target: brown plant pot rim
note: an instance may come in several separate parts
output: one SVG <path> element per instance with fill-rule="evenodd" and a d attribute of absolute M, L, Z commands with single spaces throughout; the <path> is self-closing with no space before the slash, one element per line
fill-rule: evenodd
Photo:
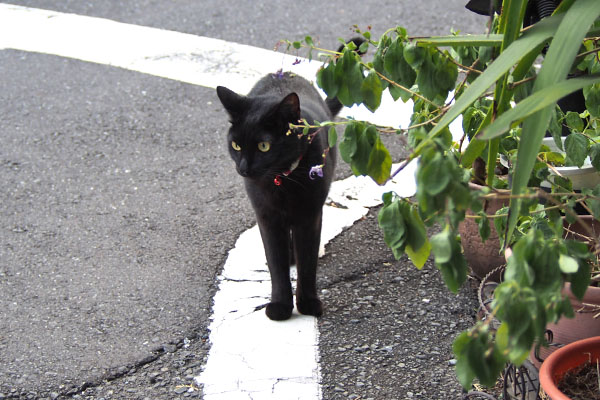
<path fill-rule="evenodd" d="M 568 371 L 586 362 L 591 358 L 592 362 L 600 357 L 600 336 L 580 340 L 567 345 L 555 351 L 543 362 L 539 372 L 539 378 L 541 386 L 549 397 L 553 400 L 569 400 L 571 399 L 558 389 L 558 383 L 564 374 Z"/>

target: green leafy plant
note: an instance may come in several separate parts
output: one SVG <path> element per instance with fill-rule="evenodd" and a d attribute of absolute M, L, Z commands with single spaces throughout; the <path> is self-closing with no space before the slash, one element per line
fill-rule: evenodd
<path fill-rule="evenodd" d="M 600 216 L 600 187 L 574 192 L 570 180 L 553 173 L 556 165 L 563 163 L 581 166 L 588 156 L 596 169 L 600 168 L 600 63 L 598 59 L 600 36 L 600 3 L 596 0 L 563 0 L 553 15 L 523 29 L 527 0 L 503 0 L 502 13 L 491 20 L 491 32 L 480 35 L 453 34 L 441 37 L 412 38 L 403 27 L 392 28 L 375 41 L 369 31 L 359 32 L 366 40 L 359 49 L 350 42 L 341 53 L 317 48 L 311 38 L 289 44 L 296 48 L 305 46 L 325 57 L 325 66 L 318 72 L 317 83 L 329 97 L 337 97 L 343 105 L 363 104 L 371 111 L 378 109 L 385 89 L 397 101 L 413 101 L 413 111 L 408 129 L 375 126 L 363 121 L 322 122 L 317 125 L 328 128 L 330 146 L 338 146 L 342 158 L 357 175 L 368 175 L 381 185 L 392 178 L 412 160 L 420 158 L 416 174 L 417 192 L 414 199 L 404 199 L 391 192 L 384 195 L 379 221 L 385 241 L 397 259 L 406 254 L 419 269 L 431 255 L 449 289 L 455 293 L 466 280 L 468 270 L 457 228 L 470 208 L 478 222 L 481 236 L 485 240 L 490 232 L 490 223 L 501 233 L 502 251 L 512 247 L 512 256 L 508 258 L 504 281 L 495 292 L 492 312 L 502 323 L 495 333 L 486 322 L 480 322 L 457 338 L 454 344 L 457 377 L 466 388 L 477 377 L 483 384 L 492 385 L 507 362 L 522 364 L 534 343 L 543 343 L 546 324 L 574 312 L 561 293 L 564 282 L 571 282 L 574 293 L 581 298 L 592 280 L 590 270 L 597 267 L 595 256 L 588 246 L 578 241 L 564 239 L 563 225 L 580 219 L 573 208 L 583 205 L 597 220 Z M 379 136 L 390 132 L 407 135 L 412 151 L 396 171 L 392 171 L 391 156 Z M 561 111 L 556 105 L 558 100 L 582 88 L 587 109 L 582 113 Z M 492 197 L 505 198 L 510 204 L 495 215 L 485 215 L 481 202 Z M 448 125 L 462 115 L 464 137 L 454 141 Z M 552 151 L 541 142 L 548 131 L 563 154 Z M 372 61 L 365 61 L 360 55 L 369 47 L 374 47 Z M 440 225 L 440 232 L 428 238 L 426 226 Z M 481 191 L 469 190 L 470 180 L 485 185 Z M 564 125 L 571 133 L 563 142 L 560 136 Z M 550 183 L 549 192 L 538 188 L 542 180 Z M 345 125 L 343 135 L 338 136 L 336 130 Z M 534 65 L 541 58 L 541 67 Z"/>

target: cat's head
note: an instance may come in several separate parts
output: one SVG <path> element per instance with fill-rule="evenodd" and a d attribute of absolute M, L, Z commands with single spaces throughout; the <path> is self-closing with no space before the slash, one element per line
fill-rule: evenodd
<path fill-rule="evenodd" d="M 299 96 L 295 93 L 291 93 L 281 98 L 270 96 L 249 97 L 240 95 L 220 85 L 217 89 L 217 95 L 230 117 L 231 125 L 228 134 L 228 145 L 231 156 L 235 162 L 238 173 L 244 177 L 251 178 L 259 178 L 263 177 L 271 179 L 275 176 L 289 169 L 299 158 L 306 148 L 307 140 L 296 132 L 290 130 L 289 123 L 298 123 L 301 117 Z"/>

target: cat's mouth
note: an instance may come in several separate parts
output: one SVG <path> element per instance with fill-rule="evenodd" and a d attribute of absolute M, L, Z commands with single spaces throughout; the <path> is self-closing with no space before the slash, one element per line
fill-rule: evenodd
<path fill-rule="evenodd" d="M 300 157 L 294 161 L 290 163 L 289 167 L 280 167 L 275 169 L 271 169 L 251 168 L 243 163 L 237 166 L 236 171 L 237 169 L 238 174 L 245 178 L 252 179 L 256 179 L 265 178 L 269 180 L 276 179 L 276 181 L 279 176 L 279 179 L 284 178 L 291 174 L 299 165 L 303 157 Z"/>
<path fill-rule="evenodd" d="M 239 175 L 245 178 L 254 179 L 258 179 L 262 177 L 270 175 L 274 175 L 275 174 L 266 170 L 252 169 L 247 168 L 245 169 L 237 167 L 236 169 Z"/>

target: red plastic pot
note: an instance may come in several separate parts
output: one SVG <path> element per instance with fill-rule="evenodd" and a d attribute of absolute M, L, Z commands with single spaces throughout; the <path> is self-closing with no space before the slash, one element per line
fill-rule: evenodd
<path fill-rule="evenodd" d="M 591 358 L 592 363 L 596 364 L 596 360 L 600 359 L 600 336 L 594 337 L 577 341 L 563 347 L 555 351 L 543 362 L 539 372 L 539 377 L 540 383 L 546 394 L 553 400 L 569 400 L 571 399 L 558 390 L 558 383 L 565 373 L 574 368 L 585 363 Z"/>

